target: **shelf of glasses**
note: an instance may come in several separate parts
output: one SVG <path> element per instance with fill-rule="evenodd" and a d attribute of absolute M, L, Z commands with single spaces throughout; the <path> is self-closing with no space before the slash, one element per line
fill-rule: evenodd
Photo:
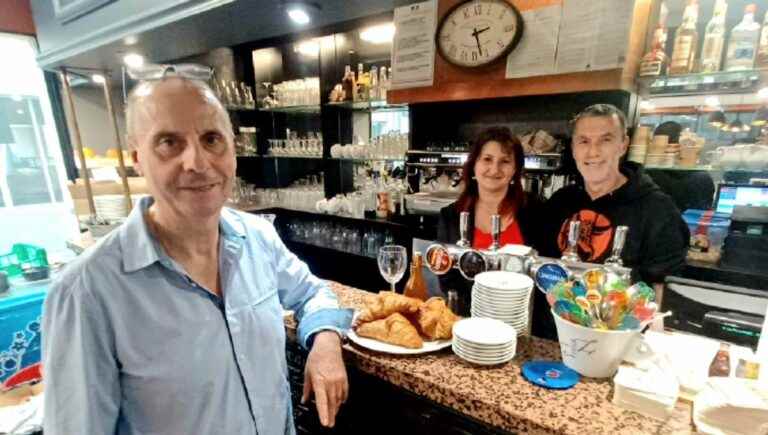
<path fill-rule="evenodd" d="M 358 163 L 381 162 L 404 162 L 406 158 L 331 158 L 331 160 L 339 161 L 344 162 L 344 161 L 349 162 Z"/>
<path fill-rule="evenodd" d="M 731 71 L 653 77 L 639 77 L 638 82 L 641 95 L 658 96 L 672 96 L 695 95 L 706 93 L 712 94 L 719 93 L 745 93 L 754 92 L 760 84 L 766 82 L 768 77 L 768 69 L 759 70 Z"/>
<path fill-rule="evenodd" d="M 265 108 L 258 109 L 265 112 L 286 113 L 316 114 L 320 113 L 321 105 L 298 105 L 296 106 L 284 106 Z"/>
<path fill-rule="evenodd" d="M 373 111 L 402 110 L 407 109 L 408 105 L 406 104 L 391 104 L 384 100 L 375 100 L 371 101 L 358 101 L 354 102 L 348 101 L 327 103 L 328 106 L 336 107 L 353 110 L 368 111 Z"/>
<path fill-rule="evenodd" d="M 262 157 L 267 158 L 292 159 L 309 159 L 320 160 L 324 157 L 315 155 L 311 156 L 307 156 L 289 155 L 265 155 Z"/>

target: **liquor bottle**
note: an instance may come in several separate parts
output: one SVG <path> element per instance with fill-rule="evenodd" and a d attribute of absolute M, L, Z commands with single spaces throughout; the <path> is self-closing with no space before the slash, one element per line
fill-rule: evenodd
<path fill-rule="evenodd" d="M 706 73 L 710 73 L 719 71 L 721 67 L 722 56 L 725 43 L 725 21 L 728 6 L 726 0 L 718 0 L 715 6 L 713 16 L 707 25 L 704 38 L 701 59 L 701 72 Z"/>
<path fill-rule="evenodd" d="M 709 367 L 709 377 L 730 377 L 730 362 L 729 345 L 726 343 L 721 343 L 720 348 L 713 359 Z"/>
<path fill-rule="evenodd" d="M 380 89 L 379 93 L 380 99 L 386 101 L 387 99 L 387 93 L 389 86 L 389 81 L 387 73 L 387 67 L 382 66 L 379 72 L 379 81 Z"/>
<path fill-rule="evenodd" d="M 366 94 L 366 84 L 364 83 L 365 77 L 362 63 L 359 62 L 357 70 L 356 88 L 355 97 L 355 101 L 365 101 L 364 95 Z"/>
<path fill-rule="evenodd" d="M 371 101 L 380 99 L 380 89 L 378 75 L 378 70 L 376 66 L 372 66 L 370 72 L 370 96 Z"/>
<path fill-rule="evenodd" d="M 696 51 L 698 44 L 698 33 L 696 29 L 696 24 L 698 13 L 698 4 L 697 0 L 689 0 L 684 12 L 682 24 L 677 30 L 674 42 L 673 51 L 668 73 L 672 75 L 687 74 L 691 72 L 693 67 Z"/>
<path fill-rule="evenodd" d="M 345 65 L 345 73 L 342 81 L 342 85 L 344 92 L 344 101 L 353 101 L 356 89 L 354 75 L 352 72 L 350 65 Z"/>
<path fill-rule="evenodd" d="M 426 284 L 422 275 L 422 257 L 420 252 L 414 252 L 410 272 L 410 276 L 404 289 L 404 295 L 422 300 L 426 300 L 428 297 L 428 293 Z"/>
<path fill-rule="evenodd" d="M 767 10 L 764 18 L 762 31 L 761 33 L 755 67 L 758 68 L 768 68 L 768 12 Z"/>
<path fill-rule="evenodd" d="M 659 20 L 653 35 L 650 51 L 644 55 L 641 61 L 639 69 L 639 76 L 643 77 L 664 75 L 667 73 L 668 63 L 669 60 L 665 50 L 667 38 L 666 19 L 668 11 L 665 3 L 661 2 Z"/>
<path fill-rule="evenodd" d="M 753 69 L 756 55 L 758 40 L 760 36 L 760 24 L 754 21 L 754 16 L 757 6 L 754 4 L 750 4 L 745 7 L 743 20 L 736 26 L 732 29 L 729 41 L 725 66 L 725 71 L 748 70 Z"/>
<path fill-rule="evenodd" d="M 665 29 L 659 24 L 654 32 L 652 48 L 649 52 L 644 55 L 640 63 L 639 76 L 644 77 L 665 75 L 667 70 L 667 64 L 668 60 L 664 48 L 662 41 L 665 39 Z"/>

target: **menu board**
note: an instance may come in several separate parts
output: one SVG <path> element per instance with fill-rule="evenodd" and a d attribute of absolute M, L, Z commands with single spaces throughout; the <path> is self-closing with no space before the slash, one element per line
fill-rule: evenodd
<path fill-rule="evenodd" d="M 518 46 L 508 55 L 506 64 L 505 79 L 554 74 L 555 70 L 555 58 L 557 50 L 558 37 L 563 5 L 563 0 L 552 0 L 544 1 L 523 0 L 515 3 L 522 16 L 524 24 L 523 35 Z"/>
<path fill-rule="evenodd" d="M 622 68 L 625 62 L 631 23 L 635 0 L 564 0 L 558 40 L 555 71 L 561 73 Z"/>
<path fill-rule="evenodd" d="M 437 22 L 437 0 L 430 0 L 425 2 L 417 3 L 395 9 L 394 14 L 395 33 L 391 61 L 391 89 L 401 89 L 415 87 L 432 86 L 434 78 L 434 66 L 436 46 L 434 38 Z"/>

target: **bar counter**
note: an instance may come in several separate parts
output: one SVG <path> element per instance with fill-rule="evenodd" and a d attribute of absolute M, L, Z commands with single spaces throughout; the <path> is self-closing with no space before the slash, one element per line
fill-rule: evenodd
<path fill-rule="evenodd" d="M 419 356 L 393 356 L 368 350 L 349 343 L 344 345 L 344 357 L 347 365 L 478 421 L 502 433 L 617 434 L 686 434 L 692 432 L 690 406 L 684 403 L 678 405 L 672 417 L 664 423 L 619 408 L 611 403 L 612 385 L 608 380 L 596 380 L 584 378 L 574 387 L 566 391 L 548 390 L 531 384 L 522 377 L 521 367 L 524 362 L 535 359 L 560 360 L 559 343 L 530 336 L 518 339 L 517 356 L 510 362 L 501 366 L 485 367 L 475 366 L 461 360 L 448 349 Z M 338 296 L 342 307 L 354 308 L 361 307 L 367 292 L 330 281 L 330 286 Z M 289 341 L 295 339 L 295 323 L 292 318 L 286 318 Z M 355 382 L 350 382 L 351 395 L 354 395 Z"/>

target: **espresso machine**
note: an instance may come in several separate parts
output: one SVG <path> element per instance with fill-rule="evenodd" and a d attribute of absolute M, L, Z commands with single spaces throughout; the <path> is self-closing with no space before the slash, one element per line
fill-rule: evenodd
<path fill-rule="evenodd" d="M 590 263 L 581 261 L 576 250 L 579 238 L 580 222 L 576 220 L 569 222 L 568 247 L 560 259 L 540 256 L 532 249 L 527 247 L 511 245 L 500 247 L 500 215 L 492 215 L 492 244 L 488 249 L 478 250 L 471 247 L 468 239 L 469 229 L 469 212 L 461 212 L 460 217 L 460 240 L 455 244 L 431 244 L 424 253 L 427 267 L 436 275 L 443 275 L 456 268 L 465 279 L 472 281 L 477 274 L 487 271 L 500 270 L 525 274 L 531 277 L 539 288 L 545 292 L 562 280 L 579 279 L 585 271 L 597 268 L 603 268 L 629 283 L 631 269 L 624 266 L 621 259 L 621 254 L 625 245 L 628 227 L 620 226 L 616 228 L 611 255 L 603 264 Z"/>

